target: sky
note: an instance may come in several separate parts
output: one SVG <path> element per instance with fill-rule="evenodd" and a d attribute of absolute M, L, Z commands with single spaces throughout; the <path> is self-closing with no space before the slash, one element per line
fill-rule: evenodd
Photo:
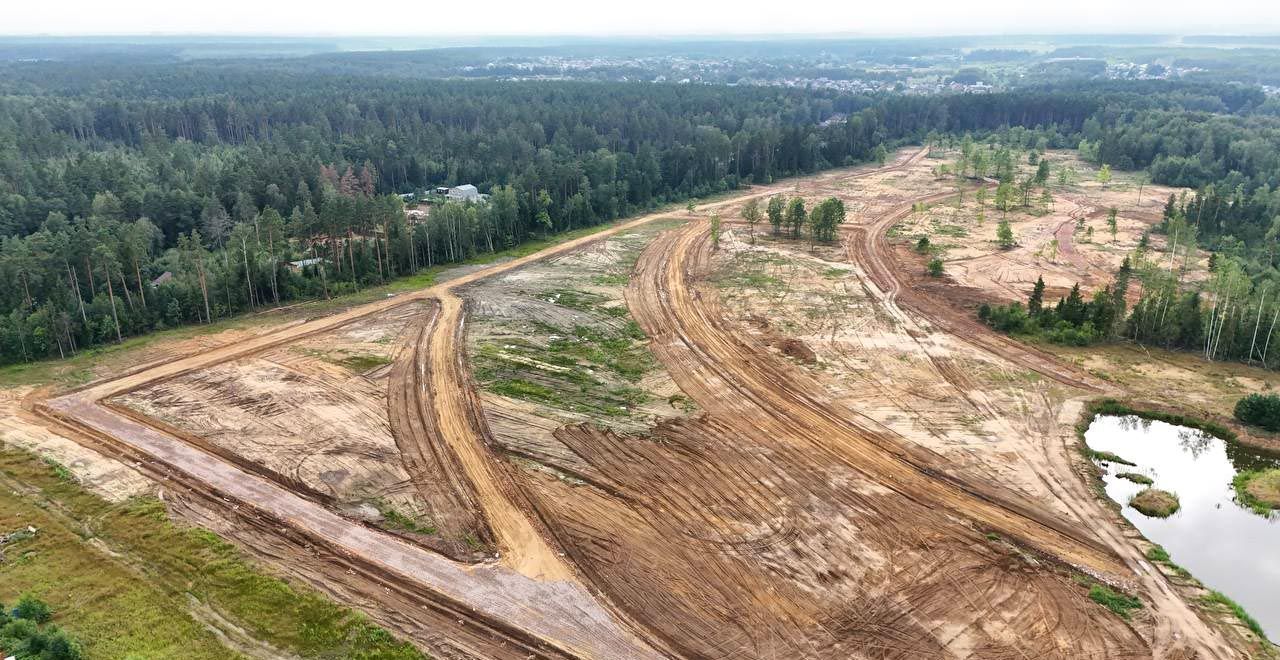
<path fill-rule="evenodd" d="M 372 2 L 321 0 L 223 0 L 187 2 L 168 0 L 0 0 L 0 35 L 195 35 L 365 36 L 492 35 L 761 35 L 794 34 L 912 36 L 935 35 L 1109 33 L 1214 34 L 1280 34 L 1280 0 L 1220 0 L 1216 1 L 1156 0 L 913 0 L 906 2 L 879 0 L 792 0 L 785 2 L 754 0 L 646 0 L 638 3 L 615 0 L 488 0 L 482 3 L 431 3 L 418 0 L 376 0 Z"/>

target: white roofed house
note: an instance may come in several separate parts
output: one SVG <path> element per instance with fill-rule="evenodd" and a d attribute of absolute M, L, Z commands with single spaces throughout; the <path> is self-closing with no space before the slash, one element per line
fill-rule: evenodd
<path fill-rule="evenodd" d="M 315 257 L 289 262 L 289 268 L 295 272 L 300 271 L 304 268 L 323 263 L 327 260 L 322 257 Z"/>
<path fill-rule="evenodd" d="M 449 189 L 445 196 L 449 201 L 479 201 L 481 197 L 476 186 L 469 184 L 464 184 Z"/>

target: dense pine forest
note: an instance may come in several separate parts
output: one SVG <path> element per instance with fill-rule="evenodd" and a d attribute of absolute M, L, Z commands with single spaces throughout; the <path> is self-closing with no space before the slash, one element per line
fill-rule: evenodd
<path fill-rule="evenodd" d="M 69 355 L 86 347 L 173 326 L 205 322 L 291 301 L 337 295 L 434 266 L 512 247 L 533 238 L 597 224 L 671 202 L 798 174 L 884 158 L 889 149 L 940 134 L 969 134 L 1016 148 L 1081 147 L 1087 158 L 1120 169 L 1148 169 L 1153 181 L 1198 189 L 1168 211 L 1181 234 L 1177 241 L 1219 251 L 1221 271 L 1237 278 L 1207 297 L 1174 281 L 1164 295 L 1182 305 L 1193 295 L 1205 326 L 1227 337 L 1216 356 L 1249 359 L 1233 337 L 1249 303 L 1271 316 L 1280 286 L 1274 267 L 1280 217 L 1280 124 L 1260 90 L 1236 85 L 1155 81 L 1081 83 L 1052 90 L 1030 87 L 994 94 L 864 95 L 775 87 L 626 83 L 457 81 L 330 73 L 297 60 L 285 66 L 253 61 L 198 63 L 135 61 L 106 57 L 91 61 L 17 62 L 0 65 L 0 237 L 0 363 Z M 407 220 L 400 194 L 469 183 L 491 196 L 486 204 L 436 203 L 423 221 Z M 1194 344 L 1139 324 L 1132 339 L 1179 346 Z"/>

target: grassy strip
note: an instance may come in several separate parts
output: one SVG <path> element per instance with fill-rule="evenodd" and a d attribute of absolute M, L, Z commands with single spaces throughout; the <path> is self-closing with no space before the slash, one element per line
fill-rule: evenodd
<path fill-rule="evenodd" d="M 1086 446 L 1084 450 L 1087 456 L 1092 459 L 1102 462 L 1114 463 L 1129 466 L 1136 466 L 1136 464 L 1123 458 L 1112 452 L 1106 451 L 1099 451 L 1091 449 Z"/>
<path fill-rule="evenodd" d="M 1200 430 L 1216 437 L 1231 441 L 1239 440 L 1237 434 L 1225 425 L 1210 420 L 1183 414 L 1147 408 L 1138 408 L 1115 399 L 1106 398 L 1093 401 L 1088 405 L 1089 421 L 1096 415 L 1132 416 Z"/>
<path fill-rule="evenodd" d="M 1228 610 L 1242 622 L 1256 635 L 1263 640 L 1268 640 L 1260 624 L 1241 606 L 1227 596 L 1217 591 L 1212 591 L 1201 598 L 1206 605 L 1221 605 L 1226 606 Z"/>
<path fill-rule="evenodd" d="M 1197 585 L 1201 584 L 1184 568 L 1172 561 L 1168 552 L 1161 545 L 1153 545 L 1146 553 L 1146 557 L 1151 561 L 1165 566 L 1172 570 L 1179 577 L 1192 582 Z"/>
<path fill-rule="evenodd" d="M 1119 478 L 1125 479 L 1138 484 L 1148 486 L 1153 484 L 1154 480 L 1147 476 L 1139 473 L 1129 472 L 1123 472 L 1116 475 Z"/>
<path fill-rule="evenodd" d="M 402 513 L 392 507 L 384 501 L 379 500 L 375 504 L 383 518 L 381 526 L 388 529 L 426 535 L 435 535 L 438 530 L 434 525 L 421 523 L 412 517 Z"/>
<path fill-rule="evenodd" d="M 398 640 L 357 612 L 254 569 L 238 550 L 208 531 L 173 525 L 160 502 L 149 497 L 115 504 L 95 496 L 48 464 L 22 451 L 0 448 L 0 471 L 5 481 L 32 489 L 21 493 L 0 492 L 0 532 L 34 526 L 40 529 L 35 536 L 6 546 L 7 561 L 0 563 L 0 600 L 11 602 L 21 593 L 30 593 L 49 603 L 57 613 L 56 622 L 83 643 L 87 658 L 152 658 L 215 659 L 238 657 L 192 615 L 193 601 L 234 623 L 254 638 L 288 655 L 306 658 L 416 659 L 424 657 L 414 646 Z"/>

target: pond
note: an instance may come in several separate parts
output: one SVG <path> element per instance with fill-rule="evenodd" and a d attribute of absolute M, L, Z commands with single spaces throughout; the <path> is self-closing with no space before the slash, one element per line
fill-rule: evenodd
<path fill-rule="evenodd" d="M 1280 514 L 1260 515 L 1237 503 L 1231 481 L 1237 472 L 1280 467 L 1280 457 L 1258 452 L 1193 429 L 1129 416 L 1098 416 L 1085 433 L 1086 445 L 1095 451 L 1113 453 L 1137 466 L 1103 463 L 1106 494 L 1122 506 L 1122 513 L 1147 539 L 1166 548 L 1173 561 L 1189 571 L 1208 588 L 1220 591 L 1244 607 L 1261 625 L 1271 640 L 1280 639 Z M 1177 494 L 1181 505 L 1179 511 L 1165 519 L 1146 516 L 1127 504 L 1130 497 L 1147 487 L 1116 475 L 1129 471 L 1152 478 L 1154 487 Z"/>

